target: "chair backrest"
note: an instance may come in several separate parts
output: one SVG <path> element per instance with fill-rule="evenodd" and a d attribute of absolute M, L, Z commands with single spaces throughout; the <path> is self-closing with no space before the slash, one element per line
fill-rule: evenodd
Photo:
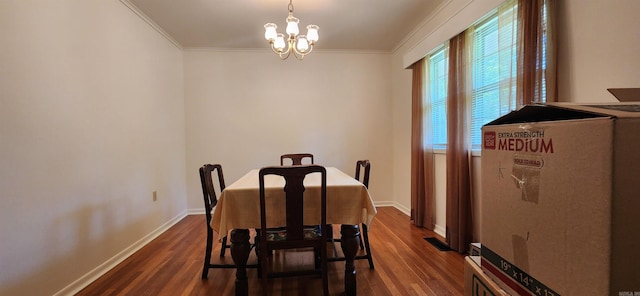
<path fill-rule="evenodd" d="M 285 241 L 304 240 L 304 197 L 305 188 L 304 185 L 304 180 L 307 175 L 314 173 L 321 173 L 320 202 L 320 224 L 322 227 L 322 235 L 326 234 L 326 203 L 326 170 L 323 166 L 315 165 L 301 165 L 299 166 L 275 166 L 262 168 L 259 172 L 260 199 L 261 215 L 261 229 L 267 229 L 267 221 L 266 217 L 267 213 L 265 193 L 265 175 L 276 175 L 281 176 L 285 179 L 285 184 L 283 189 L 285 194 L 286 228 L 287 233 Z M 280 209 L 269 209 L 269 212 L 276 211 Z M 262 235 L 265 235 L 266 231 L 262 231 Z M 262 240 L 266 242 L 266 235 Z"/>
<path fill-rule="evenodd" d="M 358 160 L 356 164 L 356 166 L 355 179 L 356 179 L 364 184 L 366 188 L 368 188 L 370 172 L 370 164 L 369 160 Z M 362 175 L 362 179 L 360 178 L 361 176 L 361 171 L 364 171 Z"/>
<path fill-rule="evenodd" d="M 284 161 L 285 159 L 289 159 L 292 161 L 292 165 L 302 165 L 302 163 L 303 159 L 308 158 L 310 159 L 310 164 L 314 164 L 314 158 L 313 154 L 307 153 L 298 153 L 294 154 L 285 154 L 281 155 L 280 160 L 280 165 L 282 166 L 284 165 Z"/>
<path fill-rule="evenodd" d="M 211 220 L 211 213 L 212 209 L 216 206 L 218 201 L 216 191 L 213 180 L 212 176 L 215 172 L 217 175 L 219 192 L 225 189 L 225 185 L 223 173 L 222 168 L 220 164 L 206 164 L 199 168 L 199 171 L 203 194 L 205 208 L 205 212 L 207 220 L 207 225 L 209 225 Z"/>

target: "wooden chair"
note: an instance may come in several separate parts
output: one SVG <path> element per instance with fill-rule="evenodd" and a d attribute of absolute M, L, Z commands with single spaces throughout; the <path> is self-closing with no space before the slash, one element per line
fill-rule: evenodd
<path fill-rule="evenodd" d="M 213 245 L 213 230 L 210 225 L 212 217 L 212 209 L 216 206 L 218 201 L 212 175 L 215 173 L 217 176 L 219 192 L 225 189 L 225 183 L 222 168 L 220 164 L 206 164 L 199 168 L 200 177 L 203 193 L 204 201 L 207 232 L 207 237 L 203 269 L 201 278 L 207 280 L 209 268 L 236 268 L 235 264 L 215 264 L 211 263 L 211 253 Z M 226 249 L 231 248 L 227 243 L 227 236 L 225 233 L 222 239 L 220 257 L 224 257 Z M 257 267 L 257 264 L 253 265 L 247 265 L 247 267 Z"/>
<path fill-rule="evenodd" d="M 368 189 L 370 173 L 371 166 L 369 160 L 358 160 L 356 163 L 355 179 L 359 180 Z M 374 265 L 371 253 L 368 236 L 368 228 L 366 224 L 362 222 L 361 237 L 360 243 L 361 249 L 365 248 L 366 254 L 363 256 L 357 256 L 356 259 L 367 259 L 369 263 L 370 269 L 374 269 Z M 362 245 L 364 240 L 364 246 Z"/>
<path fill-rule="evenodd" d="M 268 277 L 296 276 L 318 274 L 322 275 L 324 296 L 328 294 L 327 259 L 327 249 L 325 243 L 327 237 L 326 216 L 326 171 L 324 167 L 317 165 L 299 165 L 295 166 L 263 167 L 259 172 L 261 227 L 259 245 L 259 256 L 262 271 L 261 275 L 263 287 L 263 295 L 268 294 Z M 284 249 L 297 249 L 301 248 L 314 248 L 315 270 L 300 270 L 284 272 L 278 272 L 270 271 L 268 261 L 273 250 Z M 304 194 L 305 188 L 303 182 L 306 176 L 315 173 L 321 173 L 320 202 L 320 224 L 315 226 L 304 226 Z M 268 174 L 284 177 L 285 183 L 283 190 L 285 195 L 285 209 L 268 208 L 265 196 L 265 178 Z M 267 228 L 267 214 L 283 210 L 286 214 L 286 226 L 275 230 Z"/>
<path fill-rule="evenodd" d="M 360 248 L 365 250 L 365 254 L 356 256 L 353 260 L 362 260 L 366 259 L 369 263 L 370 269 L 374 269 L 374 265 L 371 253 L 368 236 L 368 228 L 366 224 L 362 223 L 360 231 Z M 370 168 L 371 166 L 369 160 L 358 160 L 356 163 L 355 179 L 361 182 L 367 189 L 369 184 Z M 340 261 L 345 261 L 345 257 L 338 257 L 337 250 L 335 246 L 335 242 L 339 242 L 342 240 L 333 238 L 333 234 L 329 235 L 329 240 L 334 246 L 336 256 L 327 260 L 331 262 Z"/>
<path fill-rule="evenodd" d="M 303 159 L 308 158 L 310 159 L 310 164 L 314 164 L 314 158 L 313 154 L 307 153 L 298 153 L 296 154 L 285 154 L 281 155 L 280 160 L 280 165 L 283 166 L 284 164 L 285 159 L 290 159 L 292 163 L 291 165 L 302 165 L 302 163 Z"/>

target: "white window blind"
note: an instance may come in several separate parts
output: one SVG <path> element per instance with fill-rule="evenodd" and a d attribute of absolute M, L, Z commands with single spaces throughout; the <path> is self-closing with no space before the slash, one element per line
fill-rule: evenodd
<path fill-rule="evenodd" d="M 516 17 L 517 9 L 516 6 L 500 10 L 472 28 L 473 43 L 472 64 L 472 103 L 471 141 L 473 149 L 480 149 L 481 141 L 481 126 L 514 109 L 516 105 L 515 98 L 517 69 L 516 44 Z"/>
<path fill-rule="evenodd" d="M 481 143 L 481 127 L 485 124 L 516 109 L 517 59 L 517 0 L 507 0 L 504 4 L 468 29 L 468 39 L 471 43 L 471 73 L 472 93 L 470 98 L 471 112 L 471 137 L 472 149 L 480 151 Z M 429 114 L 434 148 L 446 149 L 447 141 L 446 106 L 447 96 L 448 49 L 446 44 L 428 56 L 428 77 L 424 78 L 427 80 L 430 109 Z M 542 69 L 546 69 L 546 44 L 543 45 Z M 542 18 L 542 29 L 546 32 L 547 17 L 545 8 Z M 545 99 L 546 87 L 545 82 L 543 78 L 542 93 L 541 98 Z M 546 33 L 541 42 L 546 43 Z"/>
<path fill-rule="evenodd" d="M 431 126 L 433 138 L 432 140 L 433 148 L 438 149 L 446 149 L 447 137 L 446 111 L 448 66 L 447 47 L 443 46 L 442 48 L 436 51 L 429 56 L 429 93 L 431 112 Z"/>

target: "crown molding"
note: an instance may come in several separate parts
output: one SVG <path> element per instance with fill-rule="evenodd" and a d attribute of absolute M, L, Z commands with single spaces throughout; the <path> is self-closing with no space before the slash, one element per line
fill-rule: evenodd
<path fill-rule="evenodd" d="M 416 34 L 434 20 L 435 16 L 439 14 L 449 5 L 450 5 L 453 0 L 445 0 L 437 6 L 429 16 L 420 22 L 420 24 L 411 30 L 392 50 L 393 53 L 395 53 L 408 43 Z"/>
<path fill-rule="evenodd" d="M 228 52 L 237 53 L 241 52 L 254 53 L 264 53 L 273 54 L 271 50 L 267 47 L 263 48 L 227 48 L 205 47 L 186 47 L 182 49 L 185 52 Z M 324 54 L 361 54 L 384 55 L 391 55 L 392 52 L 384 50 L 377 51 L 375 50 L 356 50 L 334 49 L 314 49 L 313 53 Z"/>
<path fill-rule="evenodd" d="M 168 33 L 162 29 L 162 28 L 143 12 L 140 10 L 132 3 L 128 0 L 119 0 L 123 4 L 133 12 L 144 21 L 161 35 L 177 47 L 178 49 L 183 50 L 183 46 L 177 41 Z"/>
<path fill-rule="evenodd" d="M 403 66 L 406 70 L 415 62 L 423 58 L 436 47 L 463 31 L 492 10 L 499 6 L 505 0 L 450 0 L 442 9 L 438 14 L 446 15 L 440 21 L 436 21 L 437 18 L 433 18 L 433 28 L 420 40 L 404 53 L 403 58 Z"/>

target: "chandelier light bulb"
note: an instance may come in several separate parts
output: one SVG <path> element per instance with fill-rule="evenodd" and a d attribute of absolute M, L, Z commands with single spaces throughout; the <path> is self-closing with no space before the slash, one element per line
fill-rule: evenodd
<path fill-rule="evenodd" d="M 294 37 L 299 34 L 299 26 L 298 28 L 299 19 L 290 15 L 286 20 L 287 24 L 286 31 L 289 36 L 293 36 Z"/>
<path fill-rule="evenodd" d="M 313 43 L 317 42 L 319 38 L 318 31 L 319 27 L 316 25 L 308 25 L 307 28 L 307 39 L 312 43 Z"/>
<path fill-rule="evenodd" d="M 309 48 L 309 43 L 306 36 L 304 35 L 299 35 L 297 39 L 296 46 L 299 52 L 304 53 L 306 53 Z"/>
<path fill-rule="evenodd" d="M 276 39 L 277 35 L 277 30 L 276 32 L 277 26 L 277 25 L 273 23 L 268 23 L 264 25 L 265 31 L 265 39 L 269 41 L 273 41 Z"/>
<path fill-rule="evenodd" d="M 285 43 L 284 34 L 280 33 L 278 33 L 273 46 L 278 52 L 282 52 L 283 51 L 285 47 Z"/>

